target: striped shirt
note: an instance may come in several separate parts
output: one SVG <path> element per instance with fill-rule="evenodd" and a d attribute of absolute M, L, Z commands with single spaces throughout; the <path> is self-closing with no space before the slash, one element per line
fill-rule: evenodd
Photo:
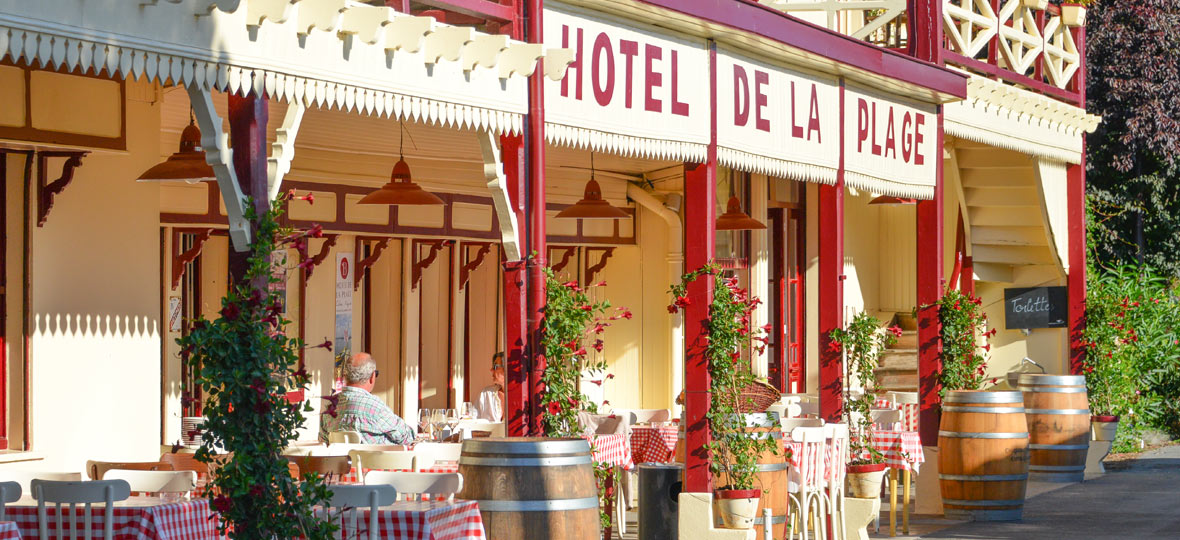
<path fill-rule="evenodd" d="M 401 418 L 394 413 L 382 400 L 363 389 L 347 385 L 337 394 L 336 413 L 335 418 L 326 412 L 321 417 L 320 440 L 327 442 L 329 432 L 344 431 L 354 431 L 359 432 L 364 443 L 369 444 L 409 444 L 413 442 L 415 434 L 413 429 Z"/>

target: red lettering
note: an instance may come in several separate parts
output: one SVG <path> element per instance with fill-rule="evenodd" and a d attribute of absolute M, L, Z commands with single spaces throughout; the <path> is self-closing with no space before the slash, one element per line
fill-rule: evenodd
<path fill-rule="evenodd" d="M 905 163 L 909 163 L 911 158 L 911 154 L 913 147 L 913 136 L 910 132 L 910 126 L 913 122 L 910 114 L 907 110 L 903 116 L 902 127 L 902 156 Z"/>
<path fill-rule="evenodd" d="M 625 107 L 629 109 L 632 108 L 633 66 L 633 61 L 638 52 L 638 42 L 630 40 L 620 40 L 620 51 L 625 57 Z"/>
<path fill-rule="evenodd" d="M 858 153 L 863 153 L 863 143 L 869 138 L 869 128 L 868 124 L 869 118 L 869 111 L 867 102 L 862 98 L 858 98 L 858 145 L 857 149 Z"/>
<path fill-rule="evenodd" d="M 917 165 L 924 165 L 924 157 L 921 153 L 921 148 L 924 138 L 922 134 L 922 127 L 925 122 L 925 115 L 920 113 L 916 113 L 915 127 L 914 132 L 914 163 Z"/>
<path fill-rule="evenodd" d="M 895 160 L 897 156 L 896 145 L 896 138 L 894 121 L 893 116 L 894 111 L 892 106 L 890 106 L 889 110 L 884 151 L 884 156 L 888 156 L 892 152 L 893 157 Z"/>
<path fill-rule="evenodd" d="M 662 59 L 662 49 L 657 46 L 649 44 L 645 44 L 645 110 L 653 112 L 662 112 L 662 104 L 660 100 L 653 95 L 653 90 L 662 86 L 662 74 L 655 71 L 654 62 L 658 60 Z"/>
<path fill-rule="evenodd" d="M 770 131 L 770 122 L 768 118 L 764 118 L 762 114 L 763 109 L 767 104 L 768 98 L 766 94 L 763 90 L 763 87 L 769 84 L 769 74 L 759 70 L 755 70 L 755 88 L 754 93 L 755 107 L 756 129 L 768 132 Z"/>
<path fill-rule="evenodd" d="M 795 138 L 804 138 L 804 131 L 802 126 L 797 124 L 795 120 L 796 112 L 795 85 L 795 81 L 790 81 L 790 98 L 791 120 L 791 136 Z"/>
<path fill-rule="evenodd" d="M 561 88 L 561 94 L 564 98 L 569 96 L 568 87 L 572 76 L 571 71 L 575 73 L 577 77 L 575 85 L 575 99 L 582 100 L 582 47 L 583 29 L 578 28 L 576 32 L 576 39 L 574 59 L 567 68 L 566 77 L 562 77 Z M 562 25 L 562 48 L 569 48 L 569 27 L 566 25 Z"/>
<path fill-rule="evenodd" d="M 673 115 L 688 116 L 689 112 L 689 104 L 678 101 L 678 52 L 672 49 L 671 54 L 671 111 Z"/>
<path fill-rule="evenodd" d="M 615 81 L 615 65 L 613 49 L 606 33 L 600 33 L 595 40 L 592 55 L 591 77 L 593 89 L 596 101 L 601 106 L 608 106 L 612 100 Z M 606 79 L 600 84 L 600 78 Z M 605 52 L 605 61 L 602 59 Z"/>
<path fill-rule="evenodd" d="M 877 103 L 873 102 L 871 105 L 870 122 L 871 120 L 871 150 L 874 155 L 881 156 L 882 154 L 882 147 L 877 142 L 876 135 L 877 113 L 876 115 Z"/>
<path fill-rule="evenodd" d="M 746 126 L 749 116 L 749 85 L 747 76 L 745 70 L 740 66 L 734 63 L 734 122 L 735 126 Z"/>
<path fill-rule="evenodd" d="M 822 136 L 820 130 L 820 125 L 819 108 L 817 90 L 817 85 L 813 83 L 811 89 L 810 112 L 808 126 L 807 140 L 811 141 L 811 133 L 815 133 L 817 143 L 822 143 Z"/>

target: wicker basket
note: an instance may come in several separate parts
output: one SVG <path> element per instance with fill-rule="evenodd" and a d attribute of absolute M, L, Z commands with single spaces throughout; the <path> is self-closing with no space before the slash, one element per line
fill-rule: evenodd
<path fill-rule="evenodd" d="M 770 406 L 777 402 L 781 398 L 781 394 L 778 389 L 766 382 L 757 379 L 743 389 L 739 397 L 739 402 L 738 406 L 739 412 L 745 414 L 766 412 Z"/>

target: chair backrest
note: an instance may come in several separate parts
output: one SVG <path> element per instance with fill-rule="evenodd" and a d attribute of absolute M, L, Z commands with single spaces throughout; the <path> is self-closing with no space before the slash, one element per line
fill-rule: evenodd
<path fill-rule="evenodd" d="M 435 462 L 456 462 L 460 459 L 462 445 L 459 443 L 441 443 L 426 442 L 417 444 L 412 448 L 417 457 L 417 465 L 419 469 L 423 469 L 431 467 Z"/>
<path fill-rule="evenodd" d="M 56 517 L 55 538 L 65 539 L 67 529 L 63 523 L 63 516 L 68 518 L 70 538 L 78 538 L 79 518 L 83 520 L 85 537 L 89 540 L 92 528 L 92 503 L 103 503 L 104 540 L 113 540 L 114 502 L 127 499 L 131 492 L 129 484 L 123 480 L 101 480 L 82 482 L 64 482 L 36 479 L 31 482 L 32 491 L 38 502 L 38 526 L 40 533 L 39 540 L 48 540 L 50 527 L 48 523 L 46 503 L 54 504 Z M 84 504 L 84 510 L 80 517 L 76 510 L 78 504 Z M 62 504 L 69 505 L 68 511 L 63 511 Z"/>
<path fill-rule="evenodd" d="M 781 402 L 773 404 L 768 407 L 767 412 L 775 413 L 780 419 L 800 417 L 801 408 L 797 402 L 783 403 Z"/>
<path fill-rule="evenodd" d="M 900 426 L 902 419 L 901 412 L 897 409 L 872 409 L 870 412 L 873 424 L 877 429 L 890 430 L 896 429 Z"/>
<path fill-rule="evenodd" d="M 355 431 L 335 431 L 328 433 L 328 440 L 329 444 L 341 443 L 358 444 L 363 444 L 364 441 L 360 433 Z"/>
<path fill-rule="evenodd" d="M 846 469 L 844 465 L 849 462 L 849 430 L 847 424 L 839 423 L 831 423 L 823 426 L 827 452 L 826 462 L 832 466 L 826 467 L 826 478 L 829 490 L 838 491 L 843 491 Z"/>
<path fill-rule="evenodd" d="M 351 459 L 348 455 L 326 456 L 296 456 L 286 455 L 285 458 L 291 463 L 297 466 L 299 476 L 311 473 L 323 476 L 331 482 L 349 474 L 351 470 Z"/>
<path fill-rule="evenodd" d="M 796 460 L 801 480 L 801 487 L 805 490 L 817 491 L 823 481 L 824 461 L 827 449 L 825 433 L 823 427 L 795 427 L 791 433 L 791 439 L 800 444 L 800 452 Z"/>
<path fill-rule="evenodd" d="M 425 496 L 429 501 L 441 498 L 452 500 L 456 493 L 462 491 L 463 485 L 463 476 L 459 473 L 433 473 L 411 472 L 371 471 L 365 474 L 364 480 L 366 485 L 378 485 L 383 484 L 392 486 L 397 492 L 400 499 L 405 500 L 420 500 Z"/>
<path fill-rule="evenodd" d="M 641 423 L 662 422 L 667 422 L 671 420 L 671 412 L 667 409 L 623 409 L 621 410 L 616 410 L 614 414 L 621 415 L 625 414 L 628 416 L 627 420 L 628 424 L 633 425 Z"/>
<path fill-rule="evenodd" d="M 192 471 L 197 473 L 198 477 L 207 476 L 211 471 L 210 465 L 196 460 L 195 454 L 187 453 L 163 453 L 160 458 L 160 462 L 164 462 L 169 463 L 174 471 Z"/>
<path fill-rule="evenodd" d="M 315 510 L 322 520 L 325 515 L 333 515 L 332 519 L 340 525 L 335 538 L 366 538 L 372 540 L 380 539 L 380 530 L 378 526 L 379 508 L 396 502 L 398 494 L 390 485 L 331 485 L 327 486 L 331 493 L 328 508 Z M 368 533 L 365 537 L 361 537 L 359 524 L 363 509 L 369 510 L 369 522 L 366 528 Z"/>
<path fill-rule="evenodd" d="M 918 431 L 918 426 L 919 394 L 916 392 L 890 392 L 889 396 L 891 400 L 902 412 L 902 429 L 906 431 Z"/>
<path fill-rule="evenodd" d="M 34 496 L 31 487 L 31 482 L 36 479 L 69 482 L 79 482 L 83 480 L 82 473 L 74 472 L 50 472 L 28 471 L 18 471 L 4 470 L 0 475 L 0 480 L 15 482 L 21 487 L 22 491 L 30 496 Z"/>
<path fill-rule="evenodd" d="M 781 400 L 786 400 L 790 399 L 797 400 L 798 403 L 818 403 L 818 397 L 809 394 L 801 393 L 781 393 Z"/>
<path fill-rule="evenodd" d="M 819 413 L 819 404 L 815 402 L 801 401 L 799 404 L 801 416 L 807 416 L 818 417 Z"/>
<path fill-rule="evenodd" d="M 349 455 L 352 460 L 352 465 L 360 475 L 365 470 L 385 470 L 418 471 L 416 452 L 406 450 L 394 451 L 350 450 Z"/>
<path fill-rule="evenodd" d="M 23 490 L 19 483 L 11 481 L 4 481 L 0 483 L 0 521 L 5 520 L 5 504 L 15 502 L 21 498 Z"/>
<path fill-rule="evenodd" d="M 589 437 L 595 434 L 608 434 L 625 433 L 627 428 L 627 424 L 625 420 L 625 414 L 593 414 L 584 411 L 577 413 L 577 420 L 585 437 Z"/>
<path fill-rule="evenodd" d="M 501 422 L 492 422 L 481 420 L 461 420 L 458 425 L 458 429 L 467 429 L 474 433 L 479 431 L 486 432 L 492 437 L 504 437 L 504 424 Z"/>
<path fill-rule="evenodd" d="M 813 418 L 780 418 L 780 426 L 783 432 L 789 433 L 797 427 L 822 427 L 825 423 L 823 419 Z"/>
<path fill-rule="evenodd" d="M 196 487 L 197 473 L 191 470 L 173 471 L 155 471 L 111 469 L 106 472 L 106 479 L 119 479 L 127 481 L 133 492 L 160 493 L 189 493 Z"/>
<path fill-rule="evenodd" d="M 167 462 L 107 462 L 101 461 L 87 460 L 86 470 L 91 480 L 102 480 L 106 471 L 115 468 L 129 470 L 168 471 L 173 469 L 172 465 Z"/>

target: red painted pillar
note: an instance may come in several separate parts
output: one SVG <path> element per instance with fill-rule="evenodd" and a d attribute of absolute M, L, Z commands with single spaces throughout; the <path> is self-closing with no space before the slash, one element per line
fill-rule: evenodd
<path fill-rule="evenodd" d="M 789 346 L 787 341 L 786 322 L 787 306 L 786 247 L 785 243 L 786 210 L 778 208 L 769 209 L 771 258 L 770 317 L 772 326 L 768 336 L 772 345 L 769 349 L 771 355 L 768 364 L 768 382 L 782 392 L 789 392 L 788 372 Z"/>
<path fill-rule="evenodd" d="M 943 35 L 942 0 L 908 0 L 907 8 L 909 31 L 908 53 L 912 56 L 935 63 L 941 64 L 941 53 L 943 45 Z"/>
<path fill-rule="evenodd" d="M 916 213 L 918 337 L 919 343 L 918 362 L 920 411 L 919 428 L 923 445 L 930 446 L 937 445 L 940 406 L 938 374 L 941 369 L 940 351 L 941 347 L 937 302 L 943 293 L 943 163 L 941 157 L 943 149 L 943 115 L 941 105 L 938 111 L 936 153 L 941 158 L 937 161 L 934 200 L 918 200 Z"/>
<path fill-rule="evenodd" d="M 684 491 L 696 493 L 712 493 L 712 480 L 709 467 L 711 459 L 707 446 L 710 440 L 710 431 L 707 416 L 711 401 L 711 380 L 706 349 L 708 311 L 713 297 L 713 281 L 711 276 L 703 276 L 688 285 L 686 293 L 691 302 L 684 310 L 685 366 L 685 442 L 686 454 Z M 715 256 L 716 160 L 716 46 L 710 41 L 709 59 L 711 104 L 711 137 L 705 164 L 685 164 L 685 236 L 685 272 L 694 271 L 711 262 Z"/>
<path fill-rule="evenodd" d="M 543 65 L 539 65 L 528 81 L 529 112 L 526 119 L 525 136 L 527 150 L 528 184 L 528 250 L 528 321 L 530 366 L 529 379 L 529 390 L 532 395 L 529 433 L 535 435 L 542 435 L 542 419 L 540 397 L 545 392 L 542 380 L 546 364 L 542 353 L 543 313 L 546 302 L 546 282 L 543 270 L 547 265 L 544 105 L 544 76 Z M 527 36 L 530 43 L 541 43 L 543 39 L 543 0 L 529 0 L 526 9 Z"/>
<path fill-rule="evenodd" d="M 1086 275 L 1087 269 L 1085 207 L 1085 155 L 1083 150 L 1082 164 L 1068 166 L 1067 175 L 1068 257 L 1069 261 L 1068 286 L 1068 295 L 1069 303 L 1068 312 L 1070 344 L 1070 373 L 1081 375 L 1085 356 L 1081 341 L 1086 319 Z"/>
<path fill-rule="evenodd" d="M 842 414 L 843 404 L 843 359 L 841 350 L 835 346 L 830 338 L 831 331 L 843 326 L 843 270 L 844 158 L 844 117 L 841 113 L 840 154 L 836 185 L 819 185 L 818 190 L 818 256 L 819 260 L 818 277 L 819 384 L 820 416 L 829 422 L 839 422 Z M 840 110 L 844 111 L 844 87 L 841 81 L 840 96 Z"/>
<path fill-rule="evenodd" d="M 526 264 L 524 260 L 504 261 L 503 284 L 504 292 L 506 377 L 505 400 L 503 410 L 507 436 L 524 436 L 528 434 L 529 418 L 529 365 L 526 353 L 528 341 L 526 318 L 527 304 Z M 524 223 L 524 155 L 523 138 L 519 135 L 505 135 L 500 138 L 501 153 L 512 209 L 516 214 L 519 225 Z M 522 234 L 517 240 L 523 252 L 526 245 Z"/>
<path fill-rule="evenodd" d="M 239 185 L 244 195 L 253 198 L 253 205 L 258 214 L 269 210 L 267 163 L 267 132 L 268 113 L 267 98 L 263 96 L 256 96 L 252 93 L 245 97 L 232 93 L 228 97 L 228 113 L 232 146 L 232 162 Z M 249 251 L 240 252 L 231 249 L 229 253 L 229 273 L 232 281 L 238 281 L 247 272 Z M 265 288 L 267 283 L 256 283 L 256 287 Z"/>

